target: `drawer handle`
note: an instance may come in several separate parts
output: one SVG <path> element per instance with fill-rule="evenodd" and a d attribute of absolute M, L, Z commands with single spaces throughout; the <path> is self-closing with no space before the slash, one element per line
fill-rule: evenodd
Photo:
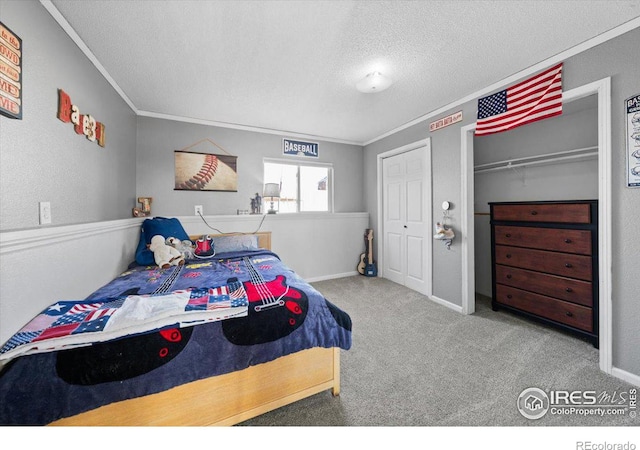
<path fill-rule="evenodd" d="M 565 266 L 567 268 L 571 268 L 573 267 L 572 264 L 568 263 L 566 263 Z"/>
<path fill-rule="evenodd" d="M 567 311 L 566 314 L 567 317 L 573 317 L 573 313 L 569 311 Z"/>
<path fill-rule="evenodd" d="M 506 258 L 511 258 L 512 257 L 511 254 L 506 254 Z"/>
<path fill-rule="evenodd" d="M 573 290 L 573 289 L 569 287 L 568 286 L 565 290 L 567 292 L 569 293 L 574 291 Z"/>
<path fill-rule="evenodd" d="M 565 243 L 569 244 L 570 243 L 573 241 L 570 239 L 565 239 Z"/>
<path fill-rule="evenodd" d="M 535 215 L 534 216 L 538 214 L 537 211 L 533 210 L 535 211 L 531 211 L 531 215 Z"/>
<path fill-rule="evenodd" d="M 506 277 L 507 279 L 511 279 L 512 277 L 512 275 L 511 274 L 507 274 Z"/>
<path fill-rule="evenodd" d="M 508 232 L 505 236 L 508 238 L 512 237 L 511 236 L 510 232 L 509 234 Z"/>
<path fill-rule="evenodd" d="M 509 293 L 507 296 L 508 299 L 511 299 L 512 297 L 511 293 L 510 295 Z"/>

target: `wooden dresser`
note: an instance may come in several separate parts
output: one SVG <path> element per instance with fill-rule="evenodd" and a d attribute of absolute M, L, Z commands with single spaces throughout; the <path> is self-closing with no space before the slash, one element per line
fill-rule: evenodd
<path fill-rule="evenodd" d="M 492 307 L 495 311 L 501 309 L 508 310 L 578 334 L 592 342 L 598 348 L 598 200 L 578 201 L 510 202 L 490 203 L 491 224 L 493 292 Z"/>

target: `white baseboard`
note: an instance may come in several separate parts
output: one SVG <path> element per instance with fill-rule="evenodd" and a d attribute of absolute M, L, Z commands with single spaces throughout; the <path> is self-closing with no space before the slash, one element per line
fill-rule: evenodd
<path fill-rule="evenodd" d="M 433 295 L 428 298 L 436 303 L 437 303 L 455 311 L 462 314 L 463 313 L 462 306 L 454 304 L 448 301 Z"/>
<path fill-rule="evenodd" d="M 316 277 L 306 278 L 305 281 L 309 282 L 309 283 L 328 280 L 341 278 L 348 277 L 356 275 L 358 275 L 358 271 L 354 271 L 352 272 L 348 272 L 330 275 Z"/>
<path fill-rule="evenodd" d="M 613 367 L 611 371 L 611 375 L 624 381 L 634 385 L 640 387 L 640 376 L 615 367 Z"/>

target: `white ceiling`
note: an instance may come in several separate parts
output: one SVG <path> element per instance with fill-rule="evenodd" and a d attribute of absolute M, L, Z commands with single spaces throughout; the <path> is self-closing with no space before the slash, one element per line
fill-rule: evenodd
<path fill-rule="evenodd" d="M 166 115 L 215 123 L 299 134 L 361 144 L 366 143 L 450 103 L 482 89 L 640 16 L 640 0 L 570 1 L 472 1 L 468 0 L 428 1 L 189 1 L 41 0 L 50 10 L 53 3 L 136 110 L 143 115 Z M 356 81 L 375 69 L 394 79 L 394 84 L 384 92 L 366 95 L 355 90 Z"/>

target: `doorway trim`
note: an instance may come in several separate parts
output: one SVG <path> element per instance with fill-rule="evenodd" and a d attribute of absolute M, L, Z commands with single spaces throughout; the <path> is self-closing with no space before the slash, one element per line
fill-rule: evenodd
<path fill-rule="evenodd" d="M 424 139 L 378 154 L 377 159 L 377 216 L 378 232 L 377 257 L 378 277 L 384 277 L 384 245 L 383 238 L 384 234 L 383 209 L 383 188 L 382 184 L 383 174 L 383 159 L 424 147 L 427 153 L 426 158 L 427 166 L 424 171 L 425 177 L 424 181 L 432 187 L 432 178 L 431 137 Z M 431 298 L 433 290 L 433 244 L 431 239 L 427 239 L 427 257 L 426 278 L 427 282 L 426 291 L 421 293 Z M 428 225 L 432 223 L 432 199 L 429 199 L 430 208 L 427 211 L 425 221 Z"/>
<path fill-rule="evenodd" d="M 611 151 L 611 78 L 607 78 L 563 92 L 563 104 L 592 95 L 597 95 L 598 107 L 598 213 L 599 231 L 598 235 L 599 249 L 599 369 L 610 375 L 612 371 L 612 269 L 611 265 L 612 243 L 612 229 L 611 194 L 612 188 Z M 474 192 L 473 141 L 476 123 L 461 128 L 461 204 L 462 216 L 461 220 L 462 286 L 462 313 L 472 315 L 475 311 Z"/>

